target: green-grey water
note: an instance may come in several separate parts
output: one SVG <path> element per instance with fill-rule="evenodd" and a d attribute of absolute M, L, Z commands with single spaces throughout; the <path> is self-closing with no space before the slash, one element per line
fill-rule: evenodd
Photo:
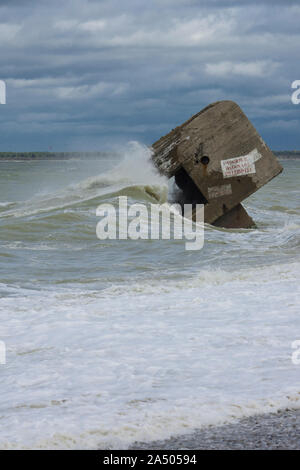
<path fill-rule="evenodd" d="M 245 206 L 258 225 L 257 230 L 227 230 L 206 226 L 204 248 L 199 251 L 186 251 L 184 240 L 100 240 L 96 237 L 97 207 L 102 203 L 118 204 L 118 195 L 127 196 L 129 203 L 142 202 L 147 205 L 171 199 L 170 183 L 157 175 L 147 159 L 149 153 L 141 146 L 135 145 L 126 149 L 124 156 L 104 155 L 93 159 L 81 158 L 32 161 L 0 161 L 0 303 L 1 313 L 0 340 L 6 344 L 6 364 L 0 365 L 2 388 L 0 407 L 0 447 L 75 448 L 126 447 L 136 440 L 147 441 L 189 431 L 202 425 L 227 422 L 235 418 L 289 406 L 298 407 L 300 395 L 299 366 L 292 362 L 292 343 L 300 338 L 299 302 L 300 210 L 299 188 L 300 160 L 282 160 L 284 172 L 246 201 Z"/>

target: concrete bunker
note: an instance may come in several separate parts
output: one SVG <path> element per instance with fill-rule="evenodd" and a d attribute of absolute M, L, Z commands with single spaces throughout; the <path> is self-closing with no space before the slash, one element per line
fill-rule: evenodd
<path fill-rule="evenodd" d="M 181 192 L 178 202 L 182 204 L 204 204 L 204 218 L 206 223 L 225 228 L 248 228 L 255 227 L 255 223 L 240 203 L 260 188 L 282 171 L 281 165 L 238 105 L 231 101 L 219 101 L 208 106 L 153 144 L 153 161 L 160 172 L 169 177 L 175 177 L 175 181 Z"/>

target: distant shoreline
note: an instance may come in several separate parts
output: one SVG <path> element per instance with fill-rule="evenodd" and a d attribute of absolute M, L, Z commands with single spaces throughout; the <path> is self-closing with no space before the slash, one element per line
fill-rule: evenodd
<path fill-rule="evenodd" d="M 292 151 L 273 151 L 273 152 L 278 158 L 283 159 L 299 159 L 300 157 L 300 150 L 296 150 Z"/>
<path fill-rule="evenodd" d="M 99 157 L 117 155 L 116 152 L 98 151 L 92 152 L 0 152 L 0 160 L 6 160 L 4 161 L 15 160 L 55 160 L 59 159 L 63 160 L 66 159 L 83 158 L 81 157 L 88 158 Z"/>
<path fill-rule="evenodd" d="M 93 151 L 88 152 L 0 152 L 0 161 L 18 160 L 22 160 L 26 161 L 31 160 L 54 160 L 58 159 L 61 160 L 77 158 L 91 158 L 107 156 L 117 156 L 117 152 L 99 151 Z M 300 159 L 300 150 L 296 150 L 292 151 L 272 151 L 278 158 L 285 160 L 290 159 Z"/>

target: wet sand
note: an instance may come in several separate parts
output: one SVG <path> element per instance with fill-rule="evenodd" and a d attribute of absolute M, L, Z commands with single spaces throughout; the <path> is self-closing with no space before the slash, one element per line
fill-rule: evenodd
<path fill-rule="evenodd" d="M 300 450 L 300 410 L 295 411 L 287 410 L 272 414 L 258 415 L 243 419 L 235 423 L 218 426 L 212 426 L 195 431 L 192 433 L 175 437 L 162 441 L 154 441 L 150 443 L 136 443 L 130 448 L 135 450 L 139 449 L 188 450 L 220 449 L 225 450 L 238 450 L 249 449 L 270 450 L 279 449 Z"/>

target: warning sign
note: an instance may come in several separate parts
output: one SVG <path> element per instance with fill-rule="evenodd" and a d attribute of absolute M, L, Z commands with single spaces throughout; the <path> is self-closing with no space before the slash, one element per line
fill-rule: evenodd
<path fill-rule="evenodd" d="M 234 177 L 236 176 L 252 174 L 256 173 L 255 165 L 255 161 L 262 157 L 256 148 L 253 151 L 246 155 L 233 158 L 221 161 L 221 165 L 222 171 L 224 178 Z"/>

